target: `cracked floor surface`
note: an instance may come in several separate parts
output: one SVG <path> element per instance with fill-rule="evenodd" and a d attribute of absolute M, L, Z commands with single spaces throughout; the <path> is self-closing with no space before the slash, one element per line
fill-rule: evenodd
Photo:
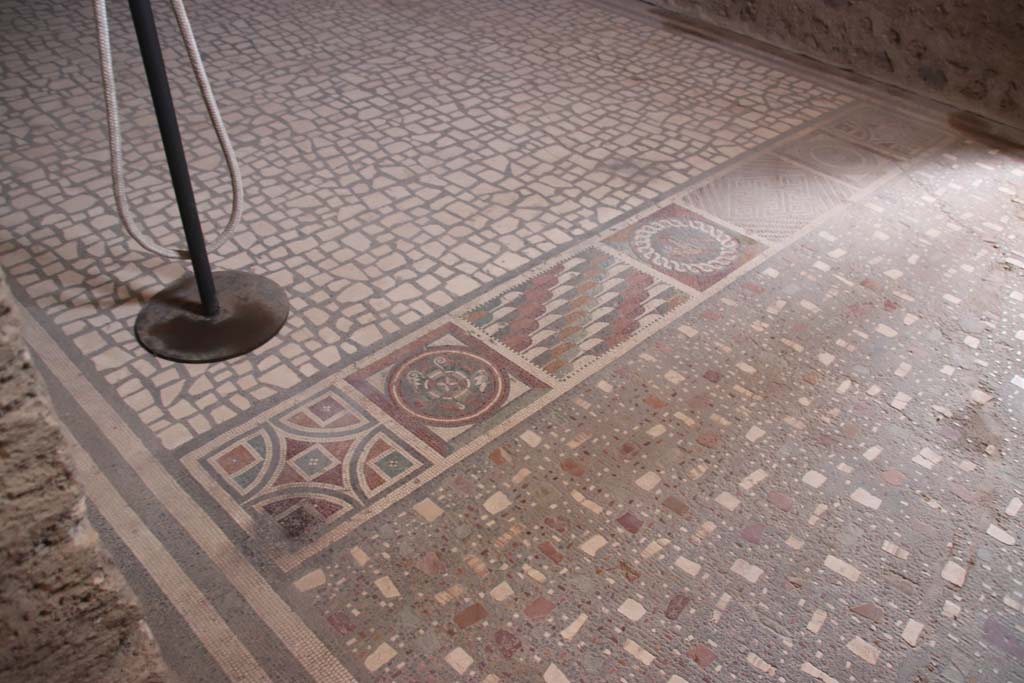
<path fill-rule="evenodd" d="M 132 341 L 130 325 L 141 301 L 180 274 L 180 267 L 130 250 L 112 214 L 90 20 L 84 8 L 51 2 L 3 6 L 2 243 L 0 261 L 24 310 L 27 336 L 71 435 L 83 446 L 76 462 L 102 536 L 139 595 L 164 655 L 181 681 L 603 682 L 790 681 L 1024 681 L 1020 413 L 1024 405 L 1024 156 L 947 126 L 942 115 L 736 46 L 668 30 L 632 9 L 575 1 L 498 3 L 306 2 L 196 3 L 191 12 L 251 189 L 247 223 L 217 255 L 217 265 L 266 273 L 288 289 L 294 311 L 283 334 L 248 358 L 207 366 L 180 366 L 147 357 Z M 161 168 L 126 16 L 114 14 L 136 206 L 164 240 L 174 236 Z M 179 95 L 202 204 L 215 225 L 220 185 L 214 147 L 185 88 Z"/>

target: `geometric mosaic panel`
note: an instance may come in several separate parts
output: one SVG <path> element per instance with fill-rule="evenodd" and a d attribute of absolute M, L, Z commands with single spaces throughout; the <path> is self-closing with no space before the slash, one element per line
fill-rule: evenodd
<path fill-rule="evenodd" d="M 599 249 L 589 248 L 561 262 L 465 313 L 461 317 L 497 341 L 553 376 L 564 377 L 612 349 L 687 300 L 687 295 Z"/>
<path fill-rule="evenodd" d="M 864 147 L 820 131 L 815 132 L 792 141 L 780 148 L 779 153 L 823 173 L 861 188 L 866 187 L 894 168 L 896 164 L 894 160 L 875 153 Z"/>
<path fill-rule="evenodd" d="M 239 505 L 259 519 L 272 519 L 287 538 L 310 539 L 369 504 L 398 484 L 414 476 L 429 464 L 332 387 L 295 406 L 286 410 L 245 434 L 203 457 L 198 464 L 215 478 Z"/>
<path fill-rule="evenodd" d="M 852 190 L 844 184 L 804 168 L 773 154 L 768 154 L 748 161 L 686 196 L 686 203 L 724 220 L 759 238 L 772 242 L 783 241 L 795 234 L 811 222 L 842 203 L 852 194 Z"/>
<path fill-rule="evenodd" d="M 548 385 L 503 357 L 452 323 L 447 323 L 351 374 L 346 379 L 352 386 L 395 420 L 442 455 L 448 455 L 499 423 L 546 392 Z"/>
<path fill-rule="evenodd" d="M 671 204 L 603 240 L 610 246 L 698 291 L 704 291 L 733 272 L 764 249 L 762 245 L 750 238 L 713 222 L 679 205 Z"/>
<path fill-rule="evenodd" d="M 916 156 L 934 145 L 946 136 L 940 131 L 930 126 L 910 119 L 892 111 L 866 105 L 849 109 L 824 127 L 836 134 L 884 153 L 905 159 Z"/>

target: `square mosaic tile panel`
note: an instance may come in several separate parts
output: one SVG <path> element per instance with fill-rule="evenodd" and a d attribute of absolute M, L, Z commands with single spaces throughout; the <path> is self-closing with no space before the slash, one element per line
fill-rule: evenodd
<path fill-rule="evenodd" d="M 767 154 L 746 162 L 687 195 L 684 201 L 708 214 L 721 219 L 766 242 L 780 242 L 792 237 L 814 220 L 840 206 L 852 193 L 849 187 L 838 181 L 793 163 L 773 154 Z"/>
<path fill-rule="evenodd" d="M 894 169 L 895 163 L 893 159 L 876 153 L 865 147 L 836 137 L 828 132 L 819 130 L 785 144 L 778 149 L 779 153 L 810 168 L 859 188 L 865 188 Z"/>
<path fill-rule="evenodd" d="M 549 387 L 544 381 L 517 366 L 453 324 L 449 323 L 391 352 L 348 376 L 345 380 L 388 415 L 442 455 L 447 455 L 539 397 Z"/>
<path fill-rule="evenodd" d="M 698 291 L 704 291 L 730 274 L 764 250 L 764 246 L 747 236 L 723 226 L 677 204 L 673 204 L 665 207 L 605 239 L 605 243 L 685 285 Z"/>
<path fill-rule="evenodd" d="M 232 439 L 189 463 L 205 481 L 210 476 L 229 497 L 217 496 L 237 521 L 254 532 L 264 528 L 269 517 L 278 527 L 269 529 L 272 535 L 307 541 L 364 508 L 397 485 L 422 472 L 431 463 L 383 427 L 337 388 L 329 387 L 293 406 L 259 421 L 258 426 Z"/>
<path fill-rule="evenodd" d="M 948 135 L 937 128 L 921 121 L 896 112 L 883 111 L 869 106 L 858 106 L 850 109 L 839 116 L 827 126 L 828 130 L 855 142 L 892 156 L 903 159 L 911 158 L 925 151 L 944 139 L 948 139 Z"/>
<path fill-rule="evenodd" d="M 583 367 L 631 337 L 648 324 L 658 320 L 689 299 L 686 294 L 627 264 L 613 255 L 594 247 L 590 247 L 551 267 L 528 277 L 521 283 L 464 313 L 460 317 L 499 343 L 520 355 L 549 375 L 563 377 Z"/>

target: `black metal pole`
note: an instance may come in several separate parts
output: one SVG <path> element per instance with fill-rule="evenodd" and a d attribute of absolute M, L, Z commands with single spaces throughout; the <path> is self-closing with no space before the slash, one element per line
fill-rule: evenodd
<path fill-rule="evenodd" d="M 219 305 L 194 196 L 167 77 L 150 0 L 129 0 L 130 7 L 161 135 L 195 278 L 199 293 L 203 315 L 214 318 L 219 312 Z"/>

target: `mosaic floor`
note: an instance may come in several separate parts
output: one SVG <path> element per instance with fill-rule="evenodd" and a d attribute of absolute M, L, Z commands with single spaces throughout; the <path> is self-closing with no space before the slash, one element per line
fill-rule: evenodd
<path fill-rule="evenodd" d="M 113 216 L 92 32 L 87 7 L 50 1 L 0 4 L 2 77 L 0 261 L 25 312 L 26 332 L 59 410 L 82 449 L 75 457 L 97 527 L 137 593 L 175 677 L 180 681 L 572 683 L 1024 681 L 1024 555 L 1020 550 L 1024 481 L 1024 154 L 968 138 L 935 113 L 736 47 L 667 29 L 635 6 L 572 0 L 432 3 L 306 0 L 233 4 L 196 1 L 191 14 L 249 182 L 247 222 L 217 254 L 217 265 L 267 274 L 288 289 L 294 311 L 282 335 L 247 358 L 209 366 L 179 366 L 146 356 L 134 343 L 130 325 L 141 301 L 180 275 L 182 267 L 132 251 Z M 175 222 L 125 12 L 113 14 L 138 212 L 162 239 L 173 239 Z M 212 227 L 223 217 L 221 168 L 194 96 L 179 94 L 203 211 Z M 176 75 L 183 61 L 165 37 Z"/>

